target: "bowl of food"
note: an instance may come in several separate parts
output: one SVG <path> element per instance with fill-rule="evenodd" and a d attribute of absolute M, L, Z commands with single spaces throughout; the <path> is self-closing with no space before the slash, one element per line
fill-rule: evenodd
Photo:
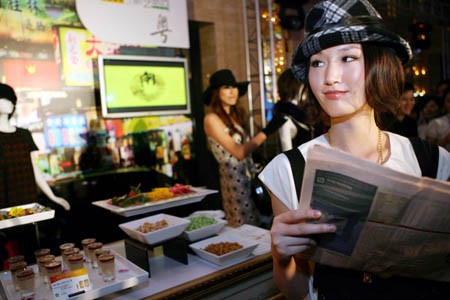
<path fill-rule="evenodd" d="M 188 219 L 190 223 L 184 230 L 183 234 L 186 239 L 190 241 L 197 241 L 214 235 L 218 233 L 228 222 L 224 220 L 219 218 L 214 218 L 206 216 L 195 216 L 197 217 L 192 217 Z"/>
<path fill-rule="evenodd" d="M 218 265 L 223 265 L 238 261 L 250 255 L 257 246 L 258 245 L 255 241 L 247 240 L 231 234 L 221 234 L 221 235 L 200 241 L 189 245 L 192 250 L 200 257 Z"/>
<path fill-rule="evenodd" d="M 189 220 L 165 214 L 158 214 L 153 216 L 148 217 L 125 223 L 120 224 L 119 227 L 132 238 L 147 244 L 155 244 L 175 237 L 181 234 L 189 224 Z"/>

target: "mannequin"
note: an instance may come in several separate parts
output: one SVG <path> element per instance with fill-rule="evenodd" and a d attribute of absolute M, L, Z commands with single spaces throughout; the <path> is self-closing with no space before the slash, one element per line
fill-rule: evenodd
<path fill-rule="evenodd" d="M 37 153 L 37 148 L 33 140 L 30 132 L 26 129 L 18 128 L 11 124 L 10 119 L 14 112 L 17 99 L 14 91 L 10 86 L 0 83 L 0 148 L 2 148 L 0 154 L 0 163 L 4 168 L 12 167 L 10 168 L 18 167 L 14 170 L 10 170 L 10 174 L 18 171 L 24 174 L 30 180 L 30 169 L 31 167 L 35 183 L 50 200 L 62 206 L 66 210 L 70 210 L 70 204 L 64 199 L 55 195 L 47 183 L 44 177 L 35 164 L 33 159 Z M 8 181 L 7 170 L 0 175 L 6 178 L 6 184 L 0 186 L 0 206 L 4 207 L 12 206 L 34 202 L 36 195 L 33 184 L 25 179 L 19 183 Z M 14 143 L 20 140 L 20 146 L 8 144 L 9 142 Z M 13 184 L 18 193 L 9 190 Z M 14 158 L 14 163 L 2 161 L 5 160 L 10 160 Z M 27 158 L 27 151 L 31 155 Z M 18 150 L 15 154 L 14 149 Z M 17 165 L 13 164 L 17 161 Z"/>

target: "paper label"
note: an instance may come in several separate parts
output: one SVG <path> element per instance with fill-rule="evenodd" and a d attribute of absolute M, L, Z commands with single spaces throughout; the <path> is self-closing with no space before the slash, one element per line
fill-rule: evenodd
<path fill-rule="evenodd" d="M 54 299 L 59 300 L 65 300 L 70 298 L 76 295 L 83 293 L 92 289 L 91 284 L 89 280 L 88 273 L 86 268 L 82 268 L 76 270 L 61 274 L 56 276 L 50 277 L 50 280 L 54 297 Z"/>

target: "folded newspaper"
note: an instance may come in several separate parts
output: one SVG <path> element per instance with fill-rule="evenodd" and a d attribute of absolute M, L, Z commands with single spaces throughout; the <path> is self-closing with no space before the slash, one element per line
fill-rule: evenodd
<path fill-rule="evenodd" d="M 316 262 L 336 267 L 360 270 L 381 274 L 421 278 L 450 282 L 450 183 L 433 179 L 408 175 L 353 156 L 343 152 L 317 145 L 309 149 L 299 206 L 304 209 L 311 207 L 322 211 L 320 222 L 336 224 L 336 233 L 319 235 L 317 239 L 318 247 L 312 258 Z"/>

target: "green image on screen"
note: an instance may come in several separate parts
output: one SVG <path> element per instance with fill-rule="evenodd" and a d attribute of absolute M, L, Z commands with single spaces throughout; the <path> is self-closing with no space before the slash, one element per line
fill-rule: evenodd
<path fill-rule="evenodd" d="M 148 108 L 179 107 L 187 106 L 187 97 L 185 71 L 183 67 L 171 66 L 145 66 L 123 65 L 105 65 L 104 69 L 105 77 L 105 90 L 107 109 L 124 109 L 150 107 Z"/>

